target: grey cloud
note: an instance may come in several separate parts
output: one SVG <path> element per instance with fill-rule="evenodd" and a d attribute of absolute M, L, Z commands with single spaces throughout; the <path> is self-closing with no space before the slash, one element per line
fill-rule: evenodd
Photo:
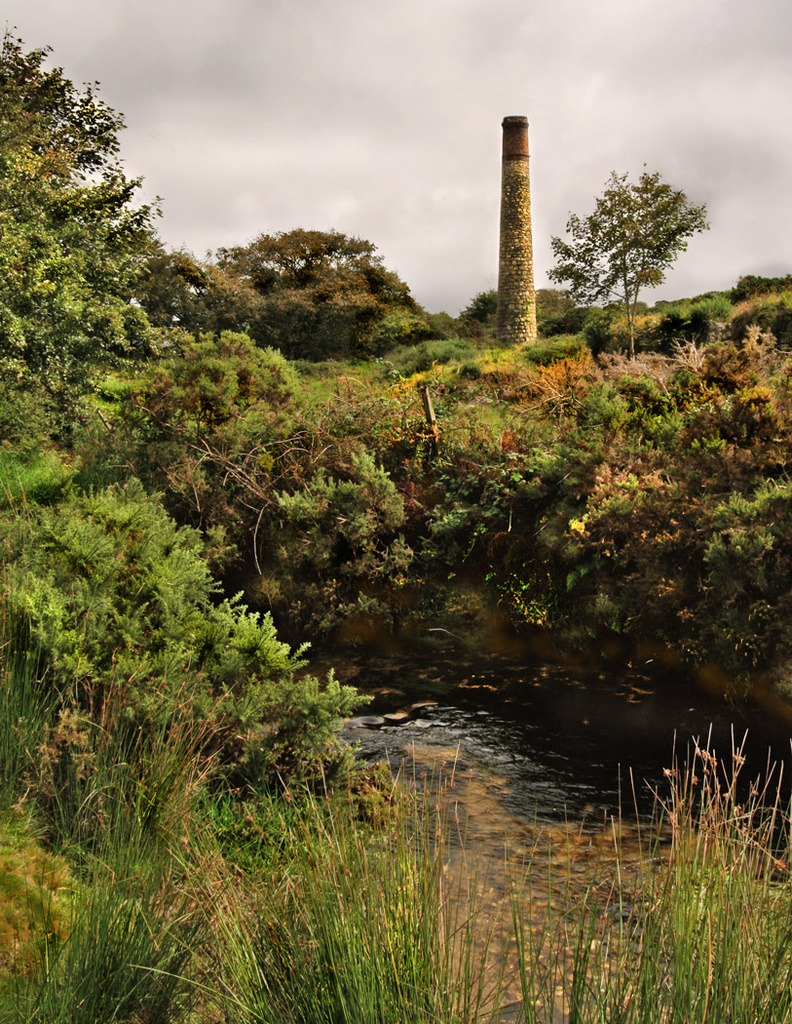
<path fill-rule="evenodd" d="M 197 0 L 6 0 L 7 16 L 30 46 L 52 43 L 55 59 L 76 81 L 100 79 L 105 100 L 124 113 L 129 127 L 122 144 L 129 171 L 146 177 L 146 191 L 164 196 L 163 239 L 198 252 L 293 226 L 335 228 L 370 238 L 427 307 L 457 311 L 476 292 L 496 283 L 500 121 L 505 114 L 526 114 L 530 120 L 536 275 L 542 284 L 551 262 L 550 235 L 562 233 L 570 211 L 587 213 L 611 170 L 638 172 L 645 163 L 711 209 L 712 232 L 694 239 L 657 298 L 729 286 L 740 273 L 791 267 L 786 227 L 792 213 L 786 194 L 792 156 L 786 113 L 792 75 L 789 0 L 665 0 L 558 0 L 552 5 L 531 0 L 226 0 L 223 5 Z"/>

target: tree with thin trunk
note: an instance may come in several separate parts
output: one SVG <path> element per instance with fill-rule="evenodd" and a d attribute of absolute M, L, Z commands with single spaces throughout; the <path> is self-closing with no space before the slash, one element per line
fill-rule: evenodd
<path fill-rule="evenodd" d="M 548 273 L 554 282 L 569 283 L 571 293 L 576 302 L 594 304 L 616 300 L 623 305 L 628 325 L 630 359 L 635 355 L 635 322 L 638 297 L 642 287 L 656 287 L 664 281 L 665 273 L 680 253 L 686 250 L 688 240 L 694 233 L 708 229 L 705 205 L 693 205 L 685 194 L 662 181 L 659 173 L 642 172 L 637 184 L 628 181 L 628 175 L 613 171 L 608 180 L 604 194 L 596 200 L 595 211 L 584 219 L 571 213 L 566 228 L 570 240 L 552 237 L 552 248 L 558 264 Z"/>

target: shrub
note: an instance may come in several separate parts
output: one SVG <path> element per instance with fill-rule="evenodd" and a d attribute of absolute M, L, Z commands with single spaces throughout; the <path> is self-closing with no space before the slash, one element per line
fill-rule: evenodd
<path fill-rule="evenodd" d="M 295 395 L 299 380 L 294 369 L 278 351 L 271 349 L 257 349 L 246 335 L 225 331 L 218 337 L 204 336 L 199 340 L 184 340 L 178 355 L 162 361 L 148 374 L 142 376 L 131 386 L 131 400 L 148 418 L 172 428 L 177 424 L 197 436 L 238 416 L 246 410 L 262 403 L 272 406 L 282 405 Z"/>
<path fill-rule="evenodd" d="M 613 339 L 613 326 L 618 314 L 618 307 L 610 306 L 603 309 L 596 307 L 591 307 L 588 311 L 583 327 L 582 333 L 593 354 L 597 355 L 610 347 Z"/>
<path fill-rule="evenodd" d="M 402 376 L 408 377 L 418 373 L 424 373 L 432 369 L 434 365 L 445 365 L 449 363 L 466 361 L 476 354 L 477 348 L 471 340 L 459 338 L 446 338 L 442 339 L 424 341 L 416 346 L 395 351 L 390 353 L 389 360 Z"/>
<path fill-rule="evenodd" d="M 280 491 L 276 496 L 279 511 L 270 538 L 272 555 L 279 566 L 288 565 L 288 575 L 278 573 L 278 596 L 272 595 L 276 606 L 287 604 L 292 627 L 297 620 L 309 630 L 327 633 L 348 618 L 378 620 L 386 630 L 391 624 L 395 609 L 388 599 L 408 566 L 410 552 L 398 531 L 404 521 L 404 503 L 392 481 L 367 452 L 353 455 L 346 474 L 331 476 L 320 468 L 298 491 Z"/>
<path fill-rule="evenodd" d="M 498 293 L 496 288 L 477 294 L 460 314 L 459 319 L 465 321 L 473 321 L 488 327 L 494 327 L 498 303 Z"/>
<path fill-rule="evenodd" d="M 734 317 L 731 328 L 731 335 L 735 341 L 741 341 L 749 336 L 749 332 L 753 329 L 772 334 L 783 349 L 792 349 L 792 289 L 784 293 L 757 297 L 743 304 Z"/>
<path fill-rule="evenodd" d="M 540 366 L 544 366 L 565 359 L 583 359 L 589 354 L 589 348 L 585 340 L 576 335 L 560 335 L 547 342 L 541 340 L 522 349 L 522 355 L 527 363 Z"/>
<path fill-rule="evenodd" d="M 202 743 L 207 753 L 216 753 L 229 768 L 247 761 L 253 774 L 277 765 L 299 772 L 306 763 L 332 756 L 332 725 L 355 705 L 355 691 L 330 679 L 323 690 L 315 680 L 297 678 L 304 648 L 294 652 L 278 639 L 270 616 L 251 613 L 237 600 L 219 600 L 194 530 L 176 527 L 157 500 L 147 496 L 136 480 L 87 495 L 72 491 L 54 508 L 37 510 L 36 516 L 7 518 L 0 526 L 6 562 L 2 569 L 7 614 L 25 623 L 50 670 L 49 683 L 64 710 L 97 721 L 112 700 L 113 716 L 155 736 L 188 718 L 210 724 Z M 79 727 L 71 745 L 82 745 Z"/>
<path fill-rule="evenodd" d="M 373 346 L 375 352 L 381 353 L 390 349 L 397 345 L 414 344 L 423 338 L 431 337 L 433 332 L 431 326 L 422 314 L 402 308 L 387 312 L 379 324 Z"/>
<path fill-rule="evenodd" d="M 772 278 L 753 275 L 746 275 L 741 277 L 729 294 L 730 301 L 735 304 L 751 299 L 764 294 L 792 289 L 792 275 Z"/>

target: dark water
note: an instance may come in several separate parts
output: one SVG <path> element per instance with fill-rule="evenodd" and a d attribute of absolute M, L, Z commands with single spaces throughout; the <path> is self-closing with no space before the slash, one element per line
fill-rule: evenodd
<path fill-rule="evenodd" d="M 563 666 L 450 652 L 441 657 L 378 657 L 371 655 L 329 660 L 344 667 L 341 677 L 374 696 L 371 704 L 345 726 L 341 735 L 367 760 L 387 760 L 408 781 L 444 794 L 460 832 L 449 836 L 449 877 L 465 877 L 470 851 L 476 856 L 474 871 L 482 871 L 480 920 L 473 926 L 498 939 L 504 952 L 504 974 L 497 974 L 503 1024 L 518 1020 L 523 997 L 518 966 L 522 956 L 513 938 L 512 914 L 518 912 L 539 937 L 591 892 L 604 893 L 603 916 L 612 912 L 606 900 L 619 879 L 619 914 L 623 880 L 639 878 L 646 865 L 643 824 L 635 819 L 653 813 L 657 797 L 668 798 L 670 784 L 663 770 L 684 761 L 698 743 L 709 747 L 729 769 L 735 744 L 747 759 L 741 777 L 745 784 L 767 773 L 768 763 L 790 778 L 790 722 L 770 700 L 731 703 L 680 674 L 630 666 L 627 671 L 579 672 Z M 547 1019 L 563 1024 L 571 1019 L 561 985 L 564 964 L 574 959 L 570 946 L 561 960 Z M 511 864 L 530 863 L 531 886 L 515 902 Z M 438 777 L 459 779 L 452 789 L 434 787 Z M 564 944 L 563 928 L 554 939 Z M 397 722 L 383 717 L 403 714 Z"/>
<path fill-rule="evenodd" d="M 507 816 L 526 821 L 600 820 L 605 812 L 650 813 L 657 791 L 662 797 L 669 787 L 663 770 L 685 760 L 697 742 L 714 749 L 723 764 L 730 764 L 734 744 L 741 745 L 748 761 L 741 774 L 745 782 L 765 773 L 770 761 L 789 778 L 791 726 L 777 714 L 750 700 L 735 705 L 702 690 L 688 677 L 637 672 L 574 674 L 559 666 L 520 663 L 501 658 L 448 657 L 435 660 L 361 657 L 348 667 L 347 677 L 362 691 L 373 693 L 373 701 L 360 716 L 409 712 L 404 721 L 372 727 L 357 718 L 344 726 L 343 739 L 358 745 L 362 758 L 387 759 L 410 775 L 433 771 L 440 762 L 483 779 Z"/>

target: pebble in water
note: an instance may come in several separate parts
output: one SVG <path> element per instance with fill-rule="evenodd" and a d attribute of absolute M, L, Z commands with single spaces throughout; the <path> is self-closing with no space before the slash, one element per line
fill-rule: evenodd
<path fill-rule="evenodd" d="M 386 721 L 384 716 L 361 716 L 354 718 L 348 720 L 348 725 L 353 727 L 374 728 L 379 728 L 384 725 Z"/>

